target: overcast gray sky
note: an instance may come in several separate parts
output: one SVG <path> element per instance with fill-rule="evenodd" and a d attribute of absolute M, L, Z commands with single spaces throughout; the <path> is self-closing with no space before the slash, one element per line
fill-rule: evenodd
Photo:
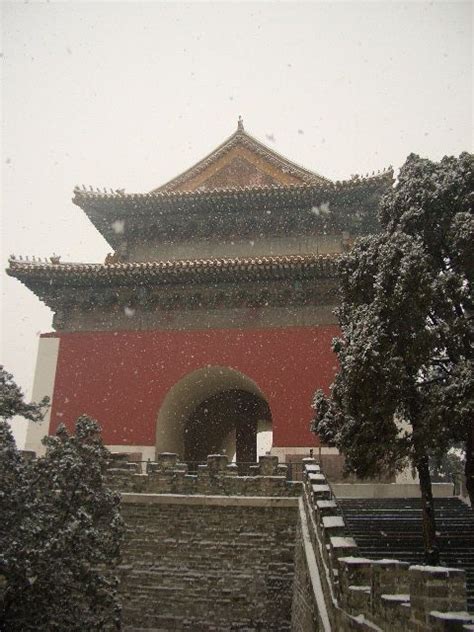
<path fill-rule="evenodd" d="M 398 169 L 410 151 L 434 159 L 472 149 L 472 48 L 473 4 L 469 2 L 269 2 L 203 3 L 27 2 L 2 3 L 3 20 L 2 67 L 2 269 L 6 267 L 9 253 L 46 257 L 56 252 L 65 260 L 102 261 L 109 248 L 81 211 L 70 202 L 75 184 L 124 188 L 129 192 L 143 192 L 154 188 L 196 162 L 233 132 L 240 113 L 248 131 L 287 157 L 330 178 L 341 179 L 392 165 Z M 24 286 L 2 274 L 2 334 L 0 359 L 28 394 L 31 390 L 39 332 L 51 331 L 51 313 Z M 19 426 L 16 434 L 21 442 L 24 428 Z"/>

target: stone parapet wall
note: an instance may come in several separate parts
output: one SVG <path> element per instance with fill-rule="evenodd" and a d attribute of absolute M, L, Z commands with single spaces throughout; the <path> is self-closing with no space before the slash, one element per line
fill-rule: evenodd
<path fill-rule="evenodd" d="M 109 485 L 118 491 L 125 492 L 156 494 L 254 496 L 276 497 L 295 496 L 301 495 L 301 483 L 287 480 L 287 466 L 279 464 L 278 457 L 268 455 L 260 457 L 258 465 L 250 466 L 248 476 L 239 476 L 236 464 L 229 463 L 225 455 L 209 455 L 206 465 L 199 465 L 195 474 L 188 474 L 188 465 L 178 462 L 177 454 L 167 453 L 160 454 L 156 463 L 149 463 L 145 474 L 141 473 L 140 465 L 129 461 L 127 454 L 115 453 L 108 473 Z"/>
<path fill-rule="evenodd" d="M 196 474 L 188 474 L 187 465 L 178 462 L 177 454 L 162 453 L 154 463 L 147 463 L 147 474 L 141 473 L 141 464 L 131 461 L 126 453 L 114 454 L 108 473 L 109 485 L 122 494 L 122 514 L 126 527 L 119 573 L 123 612 L 123 629 L 128 632 L 184 630 L 221 632 L 233 630 L 259 631 L 290 631 L 294 560 L 295 537 L 298 520 L 298 505 L 302 484 L 287 481 L 287 467 L 279 465 L 277 456 L 263 456 L 251 469 L 249 476 L 239 476 L 235 464 L 229 464 L 226 455 L 209 455 L 206 465 L 199 466 Z"/>
<path fill-rule="evenodd" d="M 120 570 L 120 588 L 123 604 L 123 626 L 125 631 L 144 630 L 200 630 L 204 631 L 255 630 L 282 631 L 289 630 L 294 568 L 294 551 L 298 500 L 294 498 L 257 498 L 214 496 L 187 496 L 123 493 L 122 498 L 122 513 L 126 526 L 126 536 L 122 551 L 122 564 Z"/>
<path fill-rule="evenodd" d="M 295 579 L 293 587 L 292 614 L 292 623 L 291 630 L 295 632 L 304 632 L 312 630 L 320 630 L 327 632 L 335 630 L 333 618 L 333 610 L 329 605 L 332 601 L 332 596 L 330 592 L 330 584 L 321 580 L 321 573 L 325 567 L 322 563 L 321 551 L 317 549 L 311 535 L 303 500 L 299 498 L 299 519 L 297 533 L 295 553 Z"/>
<path fill-rule="evenodd" d="M 295 573 L 293 589 L 291 627 L 292 631 L 303 630 L 318 630 L 318 608 L 313 593 L 311 581 L 311 576 L 304 547 L 301 521 L 299 521 L 297 529 L 295 555 Z"/>
<path fill-rule="evenodd" d="M 474 617 L 466 612 L 466 587 L 464 571 L 443 567 L 413 566 L 397 560 L 371 560 L 359 557 L 356 543 L 346 531 L 343 519 L 325 478 L 315 460 L 305 459 L 303 499 L 304 516 L 302 522 L 306 524 L 317 564 L 317 572 L 311 573 L 310 564 L 301 562 L 302 544 L 297 542 L 297 575 L 303 573 L 304 577 L 295 582 L 292 619 L 292 631 L 308 632 L 314 630 L 310 622 L 318 608 L 317 598 L 323 596 L 328 615 L 328 630 L 386 630 L 392 632 L 428 632 L 432 630 L 463 630 L 464 626 L 474 622 Z M 304 599 L 298 593 L 302 587 L 307 592 Z M 319 587 L 313 584 L 320 581 Z"/>
<path fill-rule="evenodd" d="M 156 462 L 148 462 L 145 475 L 140 464 L 129 461 L 127 454 L 114 454 L 109 474 L 109 485 L 122 492 L 123 512 L 127 530 L 120 571 L 124 629 L 130 632 L 146 630 L 247 630 L 290 630 L 294 632 L 369 630 L 384 630 L 392 632 L 467 631 L 474 618 L 466 612 L 466 584 L 463 570 L 442 567 L 413 566 L 398 560 L 372 560 L 361 557 L 356 542 L 349 534 L 331 488 L 315 459 L 304 459 L 304 482 L 299 484 L 288 481 L 286 467 L 279 464 L 277 456 L 265 455 L 250 470 L 248 476 L 239 476 L 238 467 L 222 455 L 212 455 L 193 473 L 171 453 L 162 453 Z"/>

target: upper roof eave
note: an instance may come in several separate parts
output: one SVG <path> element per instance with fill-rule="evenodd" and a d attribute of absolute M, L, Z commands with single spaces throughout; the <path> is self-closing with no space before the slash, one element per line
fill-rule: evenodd
<path fill-rule="evenodd" d="M 389 169 L 367 177 L 354 177 L 350 180 L 318 185 L 244 187 L 198 191 L 179 192 L 163 191 L 144 193 L 128 194 L 123 190 L 98 190 L 75 187 L 74 192 L 73 203 L 80 207 L 94 226 L 115 250 L 124 240 L 124 235 L 116 231 L 115 221 L 126 222 L 128 234 L 135 227 L 142 233 L 143 226 L 159 226 L 161 230 L 170 223 L 186 223 L 189 216 L 198 217 L 206 222 L 214 231 L 216 215 L 223 220 L 228 217 L 234 226 L 234 215 L 245 217 L 250 213 L 253 217 L 256 212 L 276 211 L 280 209 L 286 213 L 291 209 L 297 210 L 299 218 L 309 214 L 312 208 L 324 202 L 347 202 L 347 196 L 357 192 L 358 196 L 380 191 L 380 195 L 393 184 L 393 169 Z M 275 217 L 274 212 L 268 217 Z"/>
<path fill-rule="evenodd" d="M 379 184 L 387 184 L 393 181 L 393 169 L 390 167 L 382 171 L 364 176 L 356 176 L 348 180 L 332 182 L 328 181 L 323 184 L 312 184 L 284 186 L 235 187 L 196 191 L 170 191 L 158 189 L 148 193 L 126 193 L 124 189 L 111 190 L 83 186 L 74 188 L 73 203 L 84 209 L 91 202 L 111 201 L 132 202 L 142 202 L 147 205 L 159 206 L 168 204 L 172 205 L 189 204 L 199 201 L 215 200 L 241 197 L 258 199 L 275 197 L 299 200 L 300 196 L 330 192 L 336 192 L 358 188 L 370 187 Z"/>

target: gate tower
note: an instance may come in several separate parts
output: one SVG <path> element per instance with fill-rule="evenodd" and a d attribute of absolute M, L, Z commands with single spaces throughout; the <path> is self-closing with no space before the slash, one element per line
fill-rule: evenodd
<path fill-rule="evenodd" d="M 102 263 L 67 263 L 54 256 L 47 262 L 10 257 L 8 274 L 17 278 L 54 311 L 53 332 L 41 335 L 33 397 L 50 396 L 53 404 L 43 423 L 29 426 L 25 448 L 41 452 L 41 438 L 62 423 L 70 425 L 84 412 L 101 422 L 104 441 L 112 450 L 139 453 L 142 459 L 154 458 L 156 451 L 174 451 L 187 458 L 203 456 L 205 449 L 224 450 L 232 457 L 245 460 L 256 457 L 256 451 L 269 451 L 289 461 L 319 444 L 309 429 L 312 395 L 317 388 L 328 389 L 337 369 L 330 341 L 339 332 L 333 310 L 337 304 L 336 260 L 356 236 L 376 231 L 376 209 L 380 196 L 393 184 L 392 170 L 335 183 L 282 157 L 246 132 L 240 118 L 236 131 L 207 157 L 163 186 L 143 194 L 75 188 L 73 200 L 115 251 Z"/>

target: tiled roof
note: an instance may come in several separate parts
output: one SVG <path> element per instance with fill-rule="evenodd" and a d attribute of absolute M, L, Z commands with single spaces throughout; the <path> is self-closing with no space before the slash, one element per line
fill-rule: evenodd
<path fill-rule="evenodd" d="M 318 234 L 327 230 L 346 231 L 356 235 L 374 231 L 373 223 L 379 198 L 393 184 L 393 172 L 389 170 L 366 178 L 354 178 L 346 182 L 330 183 L 323 185 L 244 187 L 206 191 L 175 192 L 161 191 L 143 194 L 127 194 L 122 190 L 111 191 L 75 188 L 73 202 L 83 210 L 93 224 L 115 251 L 125 242 L 138 240 L 143 242 L 165 240 L 172 241 L 204 239 L 218 235 L 232 240 L 242 234 L 242 228 L 249 234 L 263 233 L 275 236 L 288 233 L 290 226 L 294 234 Z M 315 212 L 323 203 L 330 206 L 330 213 L 322 215 Z M 369 220 L 370 228 L 367 228 L 365 218 Z"/>
<path fill-rule="evenodd" d="M 32 283 L 52 279 L 60 282 L 74 280 L 113 282 L 115 280 L 128 283 L 146 279 L 155 282 L 173 283 L 201 278 L 230 277 L 242 276 L 253 278 L 277 277 L 300 272 L 317 276 L 334 277 L 337 272 L 337 257 L 333 256 L 307 254 L 309 255 L 297 255 L 243 258 L 196 259 L 104 264 L 82 263 L 55 263 L 38 260 L 24 260 L 12 256 L 9 261 L 8 274 L 22 281 Z"/>

